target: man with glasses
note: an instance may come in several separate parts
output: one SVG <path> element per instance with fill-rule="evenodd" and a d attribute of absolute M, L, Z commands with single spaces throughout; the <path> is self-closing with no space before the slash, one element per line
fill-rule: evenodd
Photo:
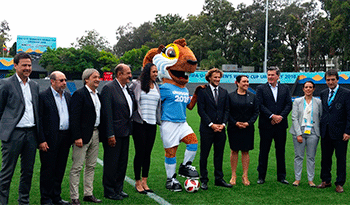
<path fill-rule="evenodd" d="M 69 105 L 71 97 L 70 93 L 65 91 L 66 85 L 66 77 L 61 71 L 55 71 L 51 73 L 50 78 L 51 86 L 46 90 L 39 94 L 39 113 L 40 131 L 38 140 L 39 144 L 41 165 L 40 176 L 40 182 L 41 204 L 69 204 L 69 202 L 61 199 L 61 185 L 65 171 L 70 147 L 72 143 L 69 128 Z"/>

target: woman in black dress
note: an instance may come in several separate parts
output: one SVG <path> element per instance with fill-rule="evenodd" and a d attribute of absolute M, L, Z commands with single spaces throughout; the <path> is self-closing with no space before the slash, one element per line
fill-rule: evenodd
<path fill-rule="evenodd" d="M 230 155 L 231 162 L 232 176 L 229 184 L 236 185 L 236 171 L 238 160 L 238 152 L 241 151 L 242 155 L 242 162 L 243 170 L 242 181 L 244 185 L 248 186 L 250 183 L 248 179 L 249 155 L 249 150 L 252 150 L 254 147 L 254 124 L 257 118 L 259 113 L 259 109 L 257 99 L 255 95 L 248 90 L 249 84 L 249 80 L 247 76 L 243 75 L 238 75 L 236 79 L 237 90 L 229 94 L 229 100 L 230 112 L 227 131 L 231 150 L 231 157 Z"/>

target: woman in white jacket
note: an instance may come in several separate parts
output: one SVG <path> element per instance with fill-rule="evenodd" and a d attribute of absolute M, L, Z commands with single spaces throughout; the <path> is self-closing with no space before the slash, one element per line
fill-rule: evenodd
<path fill-rule="evenodd" d="M 136 183 L 135 186 L 136 191 L 141 194 L 147 194 L 147 192 L 154 192 L 147 186 L 147 180 L 150 167 L 152 149 L 154 144 L 156 134 L 157 124 L 160 125 L 161 113 L 161 104 L 159 87 L 156 82 L 156 79 L 158 75 L 158 70 L 154 64 L 148 63 L 145 66 L 138 80 L 135 81 L 130 87 L 134 93 L 138 108 L 137 111 L 133 113 L 133 138 L 135 147 L 134 170 Z"/>
<path fill-rule="evenodd" d="M 305 148 L 306 148 L 307 165 L 308 181 L 310 187 L 315 187 L 313 181 L 315 173 L 315 157 L 320 134 L 320 129 L 319 125 L 322 109 L 321 100 L 312 96 L 315 89 L 315 84 L 311 81 L 306 81 L 303 86 L 304 96 L 294 100 L 292 112 L 292 125 L 289 132 L 293 135 L 293 139 L 295 154 L 294 164 L 295 174 L 295 180 L 292 185 L 297 186 L 300 184 Z"/>

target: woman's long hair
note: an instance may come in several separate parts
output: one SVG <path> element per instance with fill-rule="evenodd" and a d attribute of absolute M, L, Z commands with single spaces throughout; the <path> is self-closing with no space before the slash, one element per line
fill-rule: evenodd
<path fill-rule="evenodd" d="M 152 64 L 154 63 L 149 63 L 147 64 L 146 64 L 141 73 L 138 79 L 139 81 L 140 79 L 141 85 L 141 90 L 142 90 L 146 93 L 148 93 L 150 90 L 150 81 L 151 81 L 150 77 L 151 67 L 156 65 Z"/>

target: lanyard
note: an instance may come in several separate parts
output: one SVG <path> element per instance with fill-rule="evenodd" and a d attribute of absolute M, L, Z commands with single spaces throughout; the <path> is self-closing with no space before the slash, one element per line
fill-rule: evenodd
<path fill-rule="evenodd" d="M 311 101 L 311 115 L 310 122 L 312 126 L 313 123 L 313 98 Z M 305 98 L 304 99 L 304 113 L 307 105 Z M 307 122 L 306 118 L 305 117 L 304 119 L 305 125 Z"/>
<path fill-rule="evenodd" d="M 337 92 L 339 88 L 338 86 L 338 88 L 334 90 L 333 96 L 330 98 L 328 102 L 328 106 L 330 106 L 335 97 Z"/>

